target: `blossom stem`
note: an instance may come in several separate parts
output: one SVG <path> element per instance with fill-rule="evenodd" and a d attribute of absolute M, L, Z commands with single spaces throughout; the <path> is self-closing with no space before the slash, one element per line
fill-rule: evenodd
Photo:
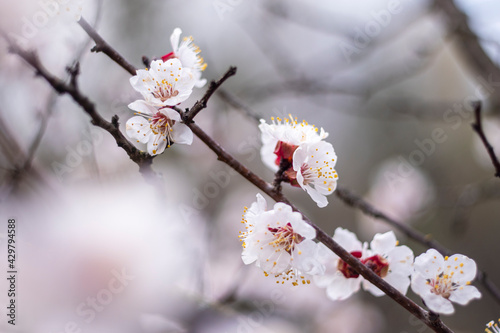
<path fill-rule="evenodd" d="M 226 72 L 219 80 L 211 82 L 209 87 L 205 93 L 201 100 L 197 101 L 191 109 L 184 115 L 183 120 L 186 124 L 192 122 L 193 118 L 202 110 L 207 107 L 207 103 L 210 98 L 215 91 L 230 77 L 236 75 L 237 68 L 232 66 L 226 71 Z"/>
<path fill-rule="evenodd" d="M 97 44 L 90 50 L 93 52 L 102 52 L 123 68 L 132 75 L 136 75 L 136 68 L 132 65 L 102 38 L 92 26 L 82 17 L 78 22 L 78 23 L 93 40 Z"/>

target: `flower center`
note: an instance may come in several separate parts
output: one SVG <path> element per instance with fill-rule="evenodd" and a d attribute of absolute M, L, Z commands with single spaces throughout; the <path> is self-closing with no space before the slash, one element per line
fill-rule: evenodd
<path fill-rule="evenodd" d="M 386 259 L 379 255 L 377 255 L 361 260 L 361 262 L 379 276 L 383 278 L 387 275 L 389 269 L 389 265 Z M 355 270 L 341 259 L 339 259 L 337 267 L 340 272 L 347 278 L 356 278 L 360 275 Z M 350 253 L 355 257 L 359 259 L 363 256 L 361 251 L 354 251 Z"/>
<path fill-rule="evenodd" d="M 293 145 L 282 141 L 278 141 L 275 148 L 274 153 L 275 153 L 277 157 L 275 161 L 275 164 L 279 166 L 282 160 L 286 160 L 291 163 L 292 163 L 293 159 L 293 155 L 295 151 L 298 147 L 297 145 Z"/>
<path fill-rule="evenodd" d="M 427 284 L 432 286 L 431 292 L 437 295 L 439 295 L 447 299 L 450 297 L 451 293 L 457 289 L 458 285 L 454 282 L 452 282 L 451 278 L 452 276 L 442 272 L 433 279 L 427 279 Z"/>
<path fill-rule="evenodd" d="M 362 262 L 375 273 L 380 277 L 383 278 L 388 275 L 387 274 L 389 269 L 389 265 L 387 260 L 381 256 L 380 255 L 377 255 L 370 257 L 363 260 Z"/>
<path fill-rule="evenodd" d="M 150 127 L 154 134 L 156 135 L 160 134 L 164 135 L 169 136 L 169 132 L 172 131 L 172 126 L 174 125 L 175 121 L 170 119 L 164 114 L 160 112 L 158 112 L 155 114 L 149 119 L 150 123 Z"/>
<path fill-rule="evenodd" d="M 163 79 L 161 82 L 157 81 L 156 82 L 156 88 L 154 92 L 152 92 L 152 93 L 154 97 L 159 99 L 163 102 L 164 102 L 172 97 L 178 96 L 179 92 L 179 91 L 174 88 L 172 84 Z"/>
<path fill-rule="evenodd" d="M 339 259 L 338 262 L 337 269 L 343 274 L 345 278 L 357 278 L 359 275 L 354 269 L 341 259 Z M 362 251 L 354 251 L 350 253 L 355 257 L 359 259 L 362 255 Z"/>
<path fill-rule="evenodd" d="M 287 223 L 284 227 L 272 228 L 268 226 L 268 230 L 273 234 L 274 238 L 275 239 L 268 244 L 276 248 L 285 249 L 285 251 L 291 255 L 294 249 L 295 245 L 301 243 L 305 238 L 299 234 L 294 233 L 291 223 Z"/>

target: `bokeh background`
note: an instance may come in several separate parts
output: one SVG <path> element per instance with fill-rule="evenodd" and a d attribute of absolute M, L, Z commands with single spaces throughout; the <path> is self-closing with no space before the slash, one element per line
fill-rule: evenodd
<path fill-rule="evenodd" d="M 181 27 L 185 36 L 193 36 L 208 66 L 203 76 L 209 80 L 217 79 L 233 64 L 239 73 L 227 81 L 195 121 L 232 154 L 269 182 L 274 175 L 261 164 L 258 119 L 292 114 L 326 130 L 338 156 L 339 182 L 394 218 L 432 236 L 454 252 L 468 255 L 500 286 L 500 270 L 496 256 L 498 251 L 500 183 L 485 150 L 469 124 L 473 121 L 469 102 L 482 100 L 485 132 L 500 154 L 500 121 L 499 117 L 500 7 L 494 0 L 428 1 L 393 0 L 347 1 L 258 1 L 242 0 L 148 1 L 86 0 L 82 15 L 129 61 L 140 68 L 142 56 L 159 57 L 171 51 L 169 37 L 175 27 Z M 254 266 L 245 267 L 240 259 L 241 247 L 237 237 L 243 208 L 253 202 L 258 189 L 227 168 L 197 137 L 191 146 L 176 145 L 154 159 L 153 168 L 159 175 L 156 188 L 148 184 L 108 133 L 91 125 L 88 116 L 67 96 L 59 96 L 18 57 L 8 53 L 4 39 L 0 41 L 0 161 L 1 270 L 6 271 L 6 219 L 17 219 L 18 326 L 6 325 L 7 283 L 0 277 L 0 332 L 346 332 L 431 332 L 388 297 L 376 298 L 363 291 L 345 302 L 333 302 L 316 286 L 279 286 Z M 129 74 L 102 54 L 88 52 L 93 45 L 77 23 L 60 22 L 46 14 L 48 1 L 21 1 L 0 3 L 0 29 L 25 46 L 36 50 L 43 64 L 54 74 L 66 78 L 65 68 L 78 59 L 81 64 L 80 87 L 106 119 L 118 114 L 122 126 L 133 113 L 126 106 L 140 96 L 129 86 Z M 316 223 L 331 235 L 338 225 L 356 232 L 362 241 L 370 241 L 374 234 L 390 228 L 345 205 L 332 194 L 329 206 L 320 210 L 304 191 L 284 185 L 284 192 Z M 443 319 L 455 332 L 481 332 L 487 323 L 500 317 L 500 305 L 478 285 L 484 296 Z M 117 272 L 127 272 L 119 292 L 109 294 L 109 281 L 116 281 Z M 427 250 L 399 233 L 400 242 L 411 247 L 417 255 Z M 199 89 L 180 107 L 191 107 L 207 88 Z M 449 16 L 449 4 L 468 16 Z M 105 303 L 92 308 L 92 299 L 107 296 Z M 491 63 L 489 68 L 478 66 L 485 58 Z M 409 297 L 420 303 L 420 299 L 409 290 Z M 469 22 L 470 31 L 456 22 Z M 437 130 L 440 134 L 438 142 L 432 136 Z"/>

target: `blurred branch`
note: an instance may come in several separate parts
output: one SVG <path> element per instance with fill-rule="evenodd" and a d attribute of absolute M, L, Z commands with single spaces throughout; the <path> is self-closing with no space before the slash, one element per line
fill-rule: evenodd
<path fill-rule="evenodd" d="M 474 110 L 475 116 L 475 122 L 471 125 L 475 132 L 477 133 L 485 147 L 495 168 L 496 172 L 495 173 L 495 177 L 500 177 L 500 163 L 495 153 L 494 149 L 489 142 L 483 130 L 481 118 L 481 102 L 477 102 L 473 103 Z"/>
<path fill-rule="evenodd" d="M 489 180 L 490 181 L 471 184 L 467 185 L 458 195 L 458 199 L 455 199 L 454 210 L 452 222 L 452 230 L 465 231 L 467 227 L 470 213 L 475 206 L 490 200 L 500 198 L 500 184 L 493 178 Z"/>
<path fill-rule="evenodd" d="M 24 161 L 15 171 L 8 181 L 8 189 L 5 195 L 7 196 L 18 187 L 20 182 L 27 173 L 32 170 L 34 157 L 41 143 L 43 137 L 47 129 L 48 123 L 52 115 L 57 99 L 57 93 L 51 89 L 44 112 L 40 112 L 40 126 L 28 150 L 27 156 Z M 90 37 L 77 52 L 75 58 L 75 62 L 79 62 L 83 56 L 91 40 Z M 94 26 L 97 26 L 100 20 L 102 12 L 102 6 L 103 0 L 98 0 L 96 9 Z M 67 73 L 71 77 L 71 73 Z M 76 81 L 76 74 L 75 79 Z"/>
<path fill-rule="evenodd" d="M 9 45 L 10 52 L 19 55 L 25 61 L 35 69 L 36 75 L 42 77 L 60 94 L 67 94 L 71 96 L 76 103 L 80 105 L 91 118 L 91 123 L 96 126 L 100 127 L 109 133 L 113 136 L 118 146 L 122 148 L 134 162 L 138 164 L 141 172 L 145 174 L 151 172 L 151 165 L 153 157 L 146 153 L 140 151 L 124 137 L 123 133 L 119 130 L 118 117 L 114 115 L 111 122 L 104 119 L 97 111 L 94 104 L 85 96 L 81 93 L 76 84 L 76 79 L 77 73 L 76 68 L 70 69 L 73 73 L 74 79 L 68 84 L 49 73 L 45 67 L 41 64 L 37 55 L 34 51 L 30 51 L 24 50 L 14 43 L 7 37 L 5 37 Z"/>
<path fill-rule="evenodd" d="M 466 59 L 476 72 L 483 77 L 496 82 L 500 81 L 500 70 L 486 53 L 482 47 L 479 39 L 469 26 L 466 14 L 459 9 L 455 4 L 453 0 L 434 0 L 434 7 L 441 11 L 447 16 L 449 28 L 458 34 L 458 44 L 462 52 Z M 500 92 L 496 93 L 497 100 L 500 99 Z"/>
<path fill-rule="evenodd" d="M 242 111 L 243 111 L 246 116 L 251 119 L 256 121 L 258 124 L 262 117 L 257 114 L 251 109 L 244 104 L 233 94 L 226 90 L 222 88 L 221 88 L 217 90 L 217 95 L 220 97 L 227 103 L 233 107 Z"/>
<path fill-rule="evenodd" d="M 82 17 L 78 22 L 79 24 L 94 41 L 97 44 L 90 50 L 93 52 L 102 52 L 127 71 L 132 75 L 136 75 L 136 68 L 128 62 L 98 34 L 96 30 Z"/>
<path fill-rule="evenodd" d="M 440 317 L 431 312 L 427 312 L 410 299 L 397 290 L 337 243 L 327 234 L 312 222 L 302 213 L 303 217 L 317 232 L 317 239 L 325 245 L 361 275 L 380 289 L 390 297 L 436 332 L 453 332 L 438 318 Z M 216 154 L 218 159 L 231 167 L 246 179 L 272 198 L 277 202 L 283 202 L 290 205 L 294 210 L 300 212 L 283 194 L 275 191 L 273 186 L 265 181 L 238 161 L 228 153 L 196 124 L 192 120 L 192 115 L 198 113 L 188 110 L 184 116 L 189 120 L 186 124 L 193 132 L 197 136 Z M 36 68 L 33 64 L 40 66 L 36 58 L 34 59 L 28 55 L 25 60 L 37 69 L 38 73 L 44 77 L 57 91 L 66 92 L 73 92 L 72 96 L 78 103 L 80 98 L 75 98 L 74 87 L 70 87 L 64 86 L 52 77 L 42 68 Z M 206 94 L 205 104 L 218 86 L 216 82 L 210 86 Z M 236 68 L 231 68 L 223 77 L 219 85 L 227 78 L 234 75 Z M 194 107 L 201 102 L 196 102 Z M 133 75 L 136 73 L 129 72 Z"/>
<path fill-rule="evenodd" d="M 207 107 L 207 103 L 209 99 L 216 90 L 230 77 L 236 75 L 237 67 L 231 66 L 226 72 L 219 80 L 215 81 L 211 81 L 209 87 L 200 101 L 197 101 L 194 105 L 189 111 L 184 114 L 183 121 L 186 123 L 192 122 L 193 118 L 202 110 Z"/>

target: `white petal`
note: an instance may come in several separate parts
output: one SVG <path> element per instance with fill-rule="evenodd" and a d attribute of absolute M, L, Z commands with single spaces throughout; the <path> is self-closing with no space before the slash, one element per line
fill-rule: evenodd
<path fill-rule="evenodd" d="M 242 260 L 246 265 L 250 264 L 254 262 L 258 259 L 258 256 L 252 251 L 247 250 L 249 249 L 244 249 L 242 253 Z"/>
<path fill-rule="evenodd" d="M 452 301 L 462 305 L 466 305 L 470 301 L 474 299 L 478 299 L 481 298 L 481 295 L 477 288 L 473 286 L 463 286 L 452 292 L 449 298 Z"/>
<path fill-rule="evenodd" d="M 163 153 L 167 145 L 167 143 L 164 136 L 163 136 L 159 134 L 155 135 L 154 134 L 150 136 L 150 140 L 148 142 L 147 149 L 149 154 L 153 156 Z"/>
<path fill-rule="evenodd" d="M 414 258 L 412 250 L 406 246 L 398 246 L 393 249 L 387 253 L 387 259 L 390 265 L 389 269 L 393 271 L 397 271 L 399 273 L 408 276 L 413 272 L 413 262 Z"/>
<path fill-rule="evenodd" d="M 334 234 L 333 239 L 340 245 L 349 252 L 357 251 L 361 251 L 363 247 L 362 248 L 362 243 L 359 241 L 354 233 L 349 231 L 349 230 L 338 227 L 335 231 Z"/>
<path fill-rule="evenodd" d="M 193 134 L 190 128 L 184 124 L 180 123 L 176 123 L 172 128 L 172 138 L 175 143 L 180 144 L 184 144 L 191 145 L 193 140 Z"/>
<path fill-rule="evenodd" d="M 175 28 L 171 36 L 170 37 L 171 44 L 174 54 L 176 54 L 177 55 L 179 47 L 179 42 L 182 31 L 180 28 Z"/>
<path fill-rule="evenodd" d="M 406 294 L 408 289 L 410 285 L 410 279 L 408 275 L 403 273 L 397 272 L 390 272 L 384 279 L 385 281 L 395 288 L 401 293 L 404 295 Z"/>
<path fill-rule="evenodd" d="M 445 262 L 443 257 L 437 250 L 433 249 L 429 249 L 428 251 L 418 256 L 415 260 L 414 264 L 414 268 L 416 272 L 420 272 L 422 274 L 426 277 L 434 278 L 438 273 L 443 271 L 445 267 Z"/>
<path fill-rule="evenodd" d="M 451 302 L 441 296 L 433 294 L 429 294 L 422 298 L 423 299 L 427 307 L 431 310 L 437 313 L 446 314 L 450 314 L 454 313 L 454 308 Z"/>
<path fill-rule="evenodd" d="M 383 234 L 379 233 L 375 235 L 373 239 L 370 243 L 370 247 L 375 253 L 380 254 L 386 254 L 391 250 L 397 245 L 397 240 L 395 235 L 393 231 L 390 231 Z"/>
<path fill-rule="evenodd" d="M 126 124 L 126 133 L 129 137 L 138 141 L 142 143 L 147 143 L 150 138 L 152 132 L 149 123 L 144 117 L 140 116 L 136 116 L 129 119 Z"/>
<path fill-rule="evenodd" d="M 195 83 L 195 87 L 200 88 L 202 88 L 207 82 L 207 80 L 205 79 L 199 79 L 201 80 L 197 80 Z"/>
<path fill-rule="evenodd" d="M 411 287 L 414 293 L 415 293 L 423 297 L 426 295 L 431 293 L 431 286 L 428 285 L 426 279 L 423 275 L 418 272 L 414 272 L 411 276 Z"/>
<path fill-rule="evenodd" d="M 140 113 L 148 115 L 154 115 L 157 111 L 158 113 L 158 109 L 152 106 L 145 101 L 143 100 L 136 100 L 128 105 L 129 108 Z"/>
<path fill-rule="evenodd" d="M 318 246 L 315 242 L 306 240 L 299 243 L 301 244 L 296 245 L 293 253 L 294 255 L 294 261 L 293 265 L 299 269 L 303 273 L 311 275 L 320 275 L 324 274 L 325 270 L 325 266 L 319 262 L 316 256 Z"/>
<path fill-rule="evenodd" d="M 351 278 L 347 279 L 339 272 L 334 278 L 331 284 L 327 287 L 326 292 L 328 297 L 334 301 L 346 299 L 359 290 L 362 279 L 361 277 L 355 278 Z"/>
<path fill-rule="evenodd" d="M 477 266 L 474 260 L 471 259 L 466 256 L 460 254 L 456 254 L 448 258 L 447 263 L 452 266 L 452 268 L 455 272 L 454 276 L 454 280 L 455 280 L 461 284 L 465 284 L 466 282 L 471 281 L 475 278 L 477 271 Z"/>
<path fill-rule="evenodd" d="M 307 192 L 313 200 L 314 201 L 316 202 L 319 208 L 323 208 L 327 206 L 328 205 L 328 201 L 326 197 L 318 192 L 317 190 L 308 185 L 309 186 L 305 186 L 305 188 Z"/>

